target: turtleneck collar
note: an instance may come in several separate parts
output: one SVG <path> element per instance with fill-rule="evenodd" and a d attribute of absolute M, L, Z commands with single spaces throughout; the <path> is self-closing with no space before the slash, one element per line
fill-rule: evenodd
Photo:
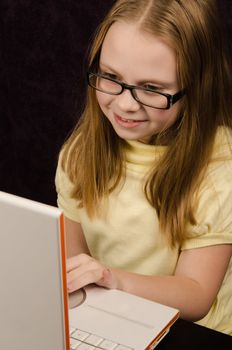
<path fill-rule="evenodd" d="M 126 153 L 126 162 L 135 165 L 139 166 L 148 167 L 152 165 L 157 160 L 162 156 L 167 148 L 167 146 L 163 146 L 151 145 L 147 144 L 137 141 L 131 140 L 127 140 L 125 149 Z"/>

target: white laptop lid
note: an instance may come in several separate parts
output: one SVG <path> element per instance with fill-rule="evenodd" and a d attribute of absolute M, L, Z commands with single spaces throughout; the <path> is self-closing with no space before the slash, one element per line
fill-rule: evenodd
<path fill-rule="evenodd" d="M 0 349 L 13 350 L 69 350 L 68 321 L 66 291 L 64 245 L 64 231 L 63 216 L 59 209 L 12 195 L 0 192 L 0 310 Z"/>

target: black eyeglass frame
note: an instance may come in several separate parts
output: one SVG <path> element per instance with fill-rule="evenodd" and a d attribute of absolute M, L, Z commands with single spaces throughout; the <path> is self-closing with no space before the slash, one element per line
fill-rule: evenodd
<path fill-rule="evenodd" d="M 133 85 L 130 85 L 123 82 L 119 82 L 118 80 L 105 76 L 104 74 L 96 73 L 88 71 L 87 74 L 87 79 L 88 85 L 96 90 L 107 94 L 116 96 L 122 94 L 125 89 L 129 90 L 130 91 L 133 98 L 139 103 L 148 107 L 157 109 L 166 110 L 170 109 L 174 104 L 178 101 L 186 94 L 186 90 L 181 90 L 175 94 L 173 95 L 156 91 L 152 89 L 142 87 Z M 138 99 L 134 90 L 141 90 L 156 93 L 163 96 L 167 98 L 167 106 L 162 108 L 158 107 L 151 106 L 143 103 Z M 112 93 L 102 90 L 91 84 L 91 76 L 99 77 L 113 82 L 121 86 L 121 91 L 117 93 Z"/>

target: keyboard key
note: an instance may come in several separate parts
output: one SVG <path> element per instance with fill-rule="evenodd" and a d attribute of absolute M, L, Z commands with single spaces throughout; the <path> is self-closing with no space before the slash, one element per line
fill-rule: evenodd
<path fill-rule="evenodd" d="M 122 345 L 118 345 L 115 349 L 116 350 L 134 350 L 132 348 Z"/>
<path fill-rule="evenodd" d="M 81 343 L 81 342 L 75 339 L 71 338 L 70 339 L 70 349 L 73 350 L 77 349 L 77 348 Z"/>
<path fill-rule="evenodd" d="M 96 335 L 92 334 L 90 336 L 85 339 L 85 342 L 92 345 L 97 346 L 101 343 L 104 339 Z"/>
<path fill-rule="evenodd" d="M 99 344 L 101 345 L 99 345 L 101 349 L 108 350 L 114 350 L 117 346 L 118 344 L 113 342 L 106 339 L 101 343 Z"/>
<path fill-rule="evenodd" d="M 82 343 L 78 348 L 78 350 L 92 350 L 97 349 L 91 345 L 84 343 Z"/>
<path fill-rule="evenodd" d="M 74 338 L 81 341 L 84 341 L 90 334 L 81 330 L 78 330 L 78 329 L 73 333 L 72 334 L 72 338 Z"/>

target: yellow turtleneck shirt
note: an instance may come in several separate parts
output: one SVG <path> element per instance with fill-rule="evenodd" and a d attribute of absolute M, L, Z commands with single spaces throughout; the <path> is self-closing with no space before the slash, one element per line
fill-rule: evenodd
<path fill-rule="evenodd" d="M 90 220 L 84 208 L 78 208 L 77 201 L 70 197 L 72 185 L 68 177 L 63 171 L 59 161 L 56 176 L 56 185 L 58 196 L 58 205 L 66 217 L 81 224 L 91 255 L 109 267 L 118 268 L 146 275 L 170 275 L 174 274 L 180 250 L 191 249 L 219 244 L 232 244 L 232 157 L 228 150 L 228 145 L 224 141 L 224 132 L 222 128 L 218 133 L 216 140 L 213 156 L 206 175 L 199 192 L 199 201 L 195 216 L 198 225 L 191 227 L 191 237 L 181 246 L 171 249 L 160 232 L 156 211 L 147 201 L 143 191 L 144 177 L 167 148 L 163 146 L 153 146 L 130 140 L 126 149 L 126 178 L 123 185 L 110 194 L 105 206 L 102 215 Z M 198 323 L 203 325 L 232 335 L 232 258 L 229 267 L 218 295 L 208 314 Z M 232 138 L 230 134 L 230 140 L 232 145 Z"/>

